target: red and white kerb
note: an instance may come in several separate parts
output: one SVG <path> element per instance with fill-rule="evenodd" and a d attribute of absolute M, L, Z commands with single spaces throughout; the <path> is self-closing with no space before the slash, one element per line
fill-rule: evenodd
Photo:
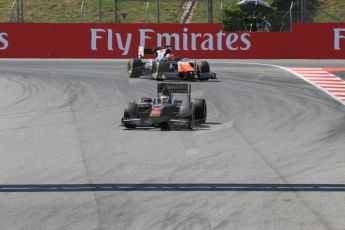
<path fill-rule="evenodd" d="M 342 79 L 332 74 L 327 71 L 329 69 L 325 68 L 298 68 L 292 67 L 294 68 L 288 68 L 289 71 L 293 73 L 311 83 L 321 89 L 327 93 L 331 96 L 337 99 L 345 105 L 345 81 Z M 344 67 L 341 71 L 345 71 Z M 333 70 L 337 71 L 335 68 Z"/>

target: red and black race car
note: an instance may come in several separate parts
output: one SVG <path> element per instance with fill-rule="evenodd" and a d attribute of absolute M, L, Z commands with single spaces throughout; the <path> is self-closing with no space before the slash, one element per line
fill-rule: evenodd
<path fill-rule="evenodd" d="M 208 61 L 201 61 L 185 59 L 180 59 L 174 56 L 174 55 L 170 46 L 163 49 L 144 49 L 144 47 L 139 47 L 138 54 L 138 58 L 131 59 L 129 60 L 127 69 L 130 78 L 137 78 L 144 75 L 151 75 L 153 80 L 195 80 L 206 81 L 210 79 L 216 79 L 216 74 L 210 71 L 210 67 Z M 144 60 L 144 55 L 148 55 L 147 54 L 155 57 L 154 59 L 150 59 Z"/>
<path fill-rule="evenodd" d="M 146 127 L 159 127 L 162 129 L 172 128 L 170 127 L 193 129 L 195 124 L 201 124 L 206 122 L 207 114 L 207 108 L 205 99 L 199 98 L 191 99 L 191 84 L 167 83 L 159 83 L 157 86 L 157 98 L 140 98 L 127 104 L 124 111 L 124 115 L 121 121 L 122 125 L 127 128 Z M 187 98 L 185 100 L 176 98 L 173 94 L 186 94 Z"/>

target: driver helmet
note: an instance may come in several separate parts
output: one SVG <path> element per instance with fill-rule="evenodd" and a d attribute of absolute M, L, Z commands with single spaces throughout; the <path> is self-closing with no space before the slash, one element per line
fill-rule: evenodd
<path fill-rule="evenodd" d="M 163 95 L 161 97 L 160 95 L 160 100 L 162 104 L 167 104 L 169 100 L 169 96 Z"/>
<path fill-rule="evenodd" d="M 165 59 L 168 61 L 172 61 L 176 58 L 175 57 L 173 53 L 170 53 L 166 55 Z"/>
<path fill-rule="evenodd" d="M 165 52 L 165 54 L 168 54 L 172 52 L 172 50 L 170 46 L 166 46 L 165 49 L 166 47 Z"/>

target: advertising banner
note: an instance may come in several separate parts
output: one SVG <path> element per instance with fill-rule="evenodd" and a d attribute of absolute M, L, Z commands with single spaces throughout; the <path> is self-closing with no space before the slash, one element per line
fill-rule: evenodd
<path fill-rule="evenodd" d="M 173 47 L 175 56 L 193 58 L 226 59 L 287 59 L 291 58 L 316 59 L 345 59 L 345 23 L 332 23 L 294 24 L 292 32 L 222 32 L 222 24 L 112 24 L 96 24 L 64 23 L 59 24 L 49 23 L 0 23 L 0 58 L 121 58 L 126 59 L 138 56 L 138 47 L 153 48 L 169 45 Z"/>

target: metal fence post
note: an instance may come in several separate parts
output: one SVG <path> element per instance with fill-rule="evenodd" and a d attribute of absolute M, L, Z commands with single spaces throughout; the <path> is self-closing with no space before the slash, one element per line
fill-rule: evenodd
<path fill-rule="evenodd" d="M 20 8 L 21 22 L 24 22 L 24 5 L 23 0 L 21 0 L 20 3 Z"/>
<path fill-rule="evenodd" d="M 118 0 L 114 0 L 115 12 L 114 11 L 115 17 L 115 23 L 118 23 Z"/>
<path fill-rule="evenodd" d="M 298 0 L 297 2 L 300 15 L 299 13 L 300 20 L 299 18 L 300 22 L 305 22 L 305 13 L 306 1 L 304 0 Z"/>
<path fill-rule="evenodd" d="M 99 0 L 99 22 L 102 23 L 102 0 Z"/>
<path fill-rule="evenodd" d="M 212 0 L 207 0 L 208 2 L 208 8 L 207 6 L 208 12 L 208 23 L 213 23 L 213 7 Z"/>
<path fill-rule="evenodd" d="M 147 1 L 146 6 L 146 22 L 148 23 L 149 22 L 148 15 L 149 5 L 149 1 Z"/>
<path fill-rule="evenodd" d="M 14 17 L 14 13 L 13 10 L 14 12 L 14 7 L 16 3 L 16 0 L 14 0 L 12 3 L 10 10 L 10 13 L 8 18 L 8 22 L 12 22 Z"/>
<path fill-rule="evenodd" d="M 297 21 L 300 22 L 301 20 L 301 0 L 297 0 L 296 2 L 297 6 Z"/>
<path fill-rule="evenodd" d="M 221 0 L 220 5 L 220 18 L 222 24 L 223 22 L 223 3 Z"/>
<path fill-rule="evenodd" d="M 19 4 L 19 0 L 16 0 L 16 4 L 17 18 L 17 23 L 21 22 L 20 21 L 19 14 L 20 8 Z"/>
<path fill-rule="evenodd" d="M 290 23 L 290 32 L 292 32 L 292 25 L 293 21 L 292 14 L 292 10 L 294 6 L 295 3 L 292 1 L 291 2 L 290 9 L 289 9 Z"/>
<path fill-rule="evenodd" d="M 305 0 L 301 0 L 301 21 L 304 22 L 305 22 Z"/>
<path fill-rule="evenodd" d="M 160 23 L 160 0 L 157 0 L 157 23 Z"/>
<path fill-rule="evenodd" d="M 81 16 L 81 23 L 85 22 L 84 21 L 84 7 L 85 1 L 83 0 L 81 6 L 80 12 Z"/>

